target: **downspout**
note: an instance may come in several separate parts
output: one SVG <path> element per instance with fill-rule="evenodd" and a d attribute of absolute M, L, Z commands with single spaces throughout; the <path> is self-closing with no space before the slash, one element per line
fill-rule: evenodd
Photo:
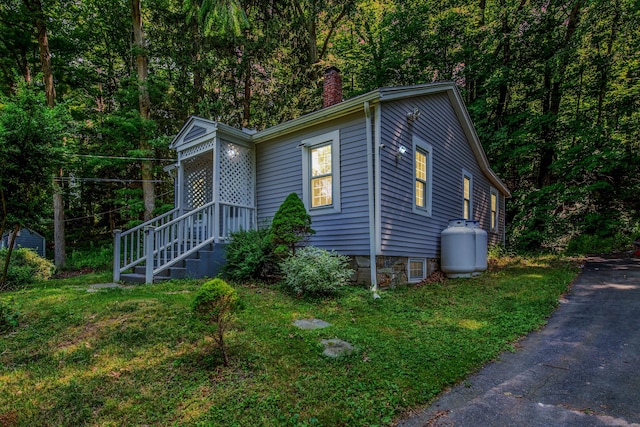
<path fill-rule="evenodd" d="M 374 299 L 380 298 L 378 291 L 377 281 L 376 254 L 377 243 L 376 240 L 377 234 L 375 224 L 375 184 L 373 171 L 375 154 L 375 147 L 373 142 L 371 109 L 368 101 L 365 101 L 363 105 L 366 121 L 366 127 L 367 165 L 368 191 L 369 232 L 370 273 L 371 287 Z"/>

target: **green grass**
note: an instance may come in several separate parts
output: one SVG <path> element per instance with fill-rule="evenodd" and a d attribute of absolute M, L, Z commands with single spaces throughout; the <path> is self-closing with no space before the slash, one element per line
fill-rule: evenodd
<path fill-rule="evenodd" d="M 510 261 L 477 279 L 448 280 L 443 283 L 400 288 L 382 292 L 381 300 L 373 300 L 366 290 L 348 287 L 335 298 L 314 301 L 292 298 L 272 288 L 237 286 L 245 305 L 226 341 L 232 365 L 225 369 L 213 342 L 193 320 L 189 307 L 201 281 L 183 281 L 87 293 L 88 284 L 108 281 L 108 274 L 95 274 L 45 282 L 25 290 L 0 295 L 0 299 L 13 298 L 21 314 L 20 328 L 2 338 L 0 348 L 0 426 L 156 425 L 271 426 L 369 426 L 390 424 L 407 410 L 426 404 L 445 387 L 465 377 L 504 350 L 513 350 L 513 343 L 524 334 L 543 325 L 577 271 L 567 263 L 546 259 Z M 351 342 L 358 350 L 342 360 L 322 357 L 321 339 L 338 338 Z M 296 329 L 292 321 L 316 316 L 334 325 L 326 329 L 310 331 Z"/>

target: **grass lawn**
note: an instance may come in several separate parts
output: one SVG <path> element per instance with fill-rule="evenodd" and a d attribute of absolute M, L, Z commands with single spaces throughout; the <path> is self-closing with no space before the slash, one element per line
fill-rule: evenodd
<path fill-rule="evenodd" d="M 407 410 L 426 404 L 447 386 L 456 382 L 512 346 L 524 334 L 543 325 L 578 270 L 568 262 L 544 259 L 505 260 L 477 279 L 459 279 L 383 291 L 378 301 L 364 288 L 346 288 L 335 298 L 319 300 L 296 299 L 270 287 L 236 286 L 245 305 L 227 339 L 232 366 L 224 369 L 219 351 L 192 318 L 190 308 L 195 292 L 202 281 L 182 281 L 88 292 L 88 284 L 110 281 L 110 273 L 94 274 L 44 282 L 25 290 L 0 294 L 2 300 L 12 299 L 20 312 L 20 327 L 0 340 L 0 426 L 156 425 L 269 426 L 363 426 L 390 425 Z M 341 338 L 357 347 L 352 355 L 334 360 L 322 355 L 321 339 Z M 331 328 L 307 331 L 293 326 L 293 320 L 316 317 L 331 323 Z"/>

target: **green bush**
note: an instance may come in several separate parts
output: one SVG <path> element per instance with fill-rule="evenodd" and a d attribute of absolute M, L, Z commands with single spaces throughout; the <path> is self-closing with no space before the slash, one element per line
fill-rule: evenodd
<path fill-rule="evenodd" d="M 353 274 L 353 270 L 349 269 L 349 258 L 314 246 L 308 246 L 298 250 L 295 254 L 282 262 L 281 267 L 284 277 L 284 285 L 287 290 L 296 294 L 321 295 L 328 295 L 333 293 L 339 288 L 348 284 L 350 279 Z"/>
<path fill-rule="evenodd" d="M 23 248 L 18 248 L 13 251 L 9 265 L 6 281 L 4 285 L 4 289 L 15 289 L 22 286 L 28 285 L 37 281 L 47 280 L 52 276 L 55 271 L 55 267 L 51 261 L 41 257 L 31 249 Z M 7 253 L 7 248 L 0 250 L 0 272 L 3 271 Z"/>
<path fill-rule="evenodd" d="M 226 246 L 225 255 L 226 260 L 222 270 L 224 276 L 229 279 L 240 282 L 248 282 L 253 280 L 268 281 L 272 281 L 278 276 L 279 268 L 273 256 L 274 246 L 271 237 L 269 228 L 263 228 L 255 230 L 245 230 L 231 234 L 231 242 Z"/>
<path fill-rule="evenodd" d="M 215 326 L 217 330 L 215 340 L 218 347 L 222 353 L 225 367 L 229 365 L 229 362 L 224 341 L 224 333 L 228 329 L 233 316 L 234 311 L 240 308 L 240 301 L 234 288 L 221 279 L 217 278 L 203 284 L 199 289 L 194 300 L 192 308 L 194 313 L 197 318 L 207 324 Z"/>
<path fill-rule="evenodd" d="M 15 306 L 13 300 L 5 301 L 0 300 L 0 332 L 6 332 L 10 331 L 14 329 L 18 326 L 18 321 L 19 313 Z"/>
<path fill-rule="evenodd" d="M 602 254 L 609 254 L 617 252 L 623 252 L 632 250 L 633 243 L 633 239 L 629 236 L 612 235 L 608 236 L 591 235 L 587 234 L 581 234 L 571 239 L 568 244 L 565 252 L 569 255 Z"/>

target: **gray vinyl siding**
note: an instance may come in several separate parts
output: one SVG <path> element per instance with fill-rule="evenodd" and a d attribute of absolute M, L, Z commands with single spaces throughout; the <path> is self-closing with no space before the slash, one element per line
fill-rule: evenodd
<path fill-rule="evenodd" d="M 338 122 L 333 122 L 329 125 L 312 127 L 308 131 L 295 133 L 279 139 L 256 144 L 257 200 L 258 224 L 269 222 L 281 204 L 289 193 L 295 192 L 302 198 L 303 189 L 302 162 L 302 148 L 297 146 L 304 140 L 336 130 L 340 131 L 340 174 L 341 212 L 318 215 L 312 214 L 312 227 L 317 233 L 311 237 L 310 244 L 349 255 L 365 255 L 369 253 L 368 191 L 367 174 L 367 152 L 364 114 L 353 114 Z"/>
<path fill-rule="evenodd" d="M 384 256 L 440 257 L 440 235 L 450 219 L 461 218 L 463 209 L 462 186 L 464 170 L 472 174 L 473 180 L 472 202 L 473 206 L 473 219 L 480 220 L 480 227 L 489 231 L 490 211 L 489 197 L 491 184 L 480 168 L 478 164 L 459 121 L 446 94 L 436 94 L 422 97 L 383 103 L 381 118 L 381 132 L 382 142 L 385 146 L 381 151 L 381 251 Z M 432 145 L 432 215 L 429 217 L 413 213 L 413 161 L 412 140 L 414 134 Z M 407 114 L 416 108 L 420 109 L 420 117 L 410 125 L 407 120 Z M 396 154 L 401 144 L 409 150 L 399 158 Z M 504 197 L 500 195 L 501 210 L 500 221 L 504 216 L 503 203 Z M 495 240 L 501 231 L 488 238 Z"/>
<path fill-rule="evenodd" d="M 183 140 L 186 142 L 193 140 L 205 134 L 206 133 L 206 129 L 202 127 L 197 126 L 193 126 L 193 127 L 189 132 L 184 138 Z"/>

